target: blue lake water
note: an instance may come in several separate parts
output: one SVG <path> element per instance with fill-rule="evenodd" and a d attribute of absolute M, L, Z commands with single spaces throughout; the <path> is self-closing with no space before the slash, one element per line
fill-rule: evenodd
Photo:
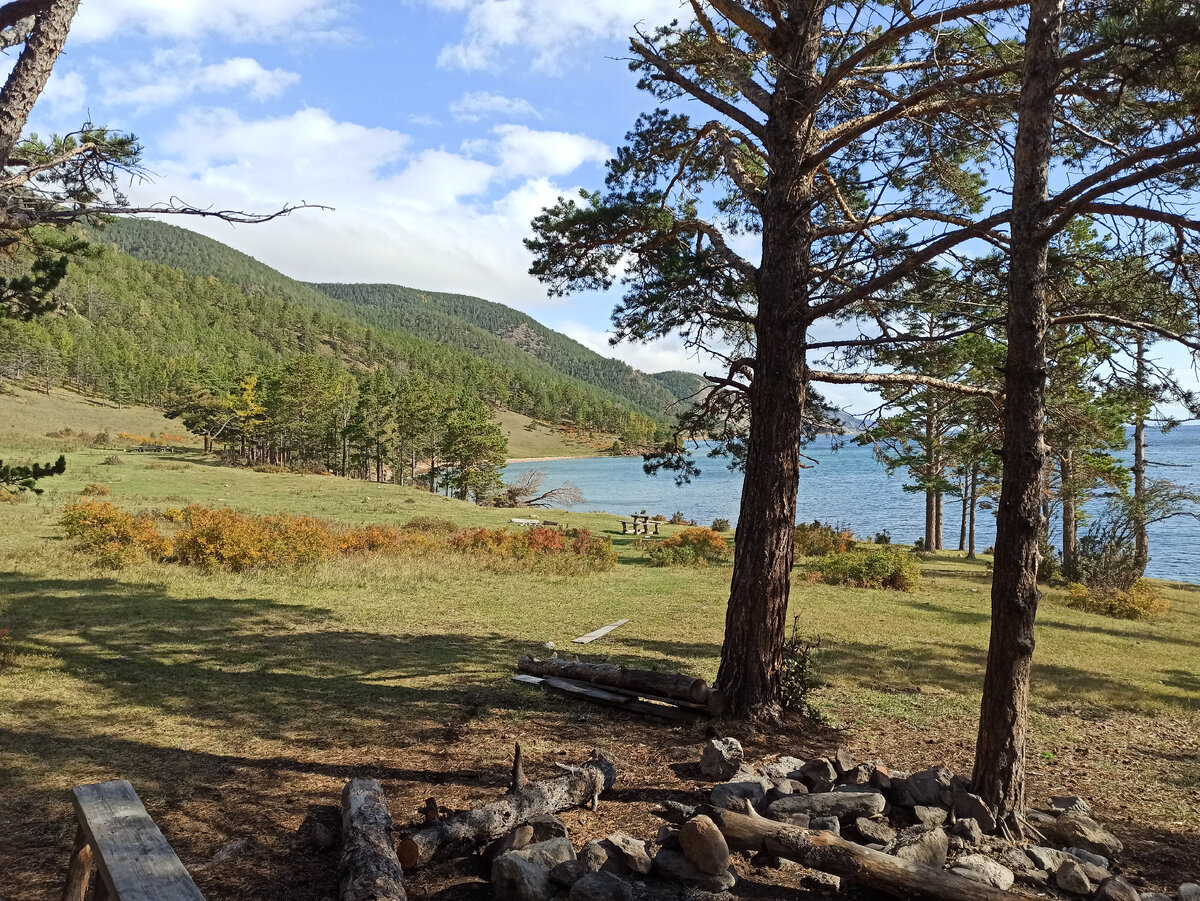
<path fill-rule="evenodd" d="M 643 510 L 668 516 L 677 511 L 705 526 L 718 518 L 738 519 L 742 475 L 728 471 L 721 460 L 708 460 L 702 447 L 696 454 L 703 474 L 688 485 L 677 487 L 669 473 L 645 476 L 640 457 L 604 457 L 509 464 L 506 476 L 537 469 L 546 473 L 546 488 L 569 480 L 581 489 L 587 501 L 575 509 L 625 515 Z M 858 535 L 869 536 L 886 529 L 896 543 L 910 543 L 923 534 L 924 495 L 903 491 L 904 474 L 891 475 L 875 460 L 872 449 L 850 444 L 835 450 L 821 441 L 805 449 L 818 463 L 800 474 L 798 518 L 803 521 L 821 520 L 848 525 Z M 1151 577 L 1200 583 L 1200 565 L 1196 553 L 1200 543 L 1200 521 L 1181 516 L 1149 527 L 1151 560 L 1146 573 Z M 1166 433 L 1148 432 L 1148 460 L 1168 466 L 1150 466 L 1149 478 L 1166 478 L 1200 493 L 1200 425 L 1190 425 Z M 947 547 L 958 547 L 960 507 L 955 498 L 946 497 L 944 541 Z M 994 542 L 995 525 L 992 511 L 980 510 L 977 515 L 976 546 L 981 550 Z"/>

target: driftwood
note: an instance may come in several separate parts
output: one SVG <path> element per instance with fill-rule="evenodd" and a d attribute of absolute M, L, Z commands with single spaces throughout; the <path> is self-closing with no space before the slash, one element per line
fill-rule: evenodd
<path fill-rule="evenodd" d="M 500 836 L 537 814 L 550 814 L 585 804 L 597 805 L 599 794 L 612 786 L 617 775 L 612 759 L 594 750 L 590 759 L 581 767 L 572 767 L 568 773 L 556 778 L 530 782 L 522 789 L 481 807 L 449 815 L 414 832 L 398 844 L 397 851 L 400 862 L 406 870 L 424 864 L 435 858 L 468 853 L 477 847 Z"/>
<path fill-rule="evenodd" d="M 804 866 L 836 875 L 886 894 L 901 897 L 920 897 L 944 901 L 1010 901 L 1034 896 L 1018 891 L 1004 891 L 940 870 L 912 863 L 897 857 L 857 845 L 827 831 L 812 831 L 770 820 L 706 806 L 703 810 L 720 828 L 731 850 L 763 853 L 797 862 Z"/>
<path fill-rule="evenodd" d="M 347 783 L 342 794 L 342 853 L 338 869 L 339 901 L 406 901 L 402 871 L 394 849 L 394 833 L 384 794 L 378 781 L 372 778 L 356 777 Z"/>
<path fill-rule="evenodd" d="M 703 679 L 679 674 L 626 668 L 611 664 L 588 663 L 555 658 L 541 659 L 525 655 L 518 662 L 519 671 L 539 676 L 564 678 L 624 690 L 629 692 L 698 705 L 713 715 L 721 715 L 728 709 L 723 693 L 710 687 Z"/>

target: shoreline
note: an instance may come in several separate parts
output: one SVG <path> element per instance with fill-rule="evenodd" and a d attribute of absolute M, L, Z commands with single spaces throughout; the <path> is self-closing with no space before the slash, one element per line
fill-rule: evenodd
<path fill-rule="evenodd" d="M 572 455 L 560 456 L 550 456 L 515 458 L 507 458 L 504 465 L 519 463 L 550 462 L 552 461 L 571 460 L 601 459 L 612 456 L 603 454 L 589 454 L 576 456 Z"/>

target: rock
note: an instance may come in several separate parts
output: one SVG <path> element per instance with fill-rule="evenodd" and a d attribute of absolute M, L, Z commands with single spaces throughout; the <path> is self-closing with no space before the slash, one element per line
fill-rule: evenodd
<path fill-rule="evenodd" d="M 499 856 L 493 861 L 491 871 L 491 883 L 495 896 L 513 901 L 542 901 L 552 895 L 552 885 L 550 879 L 550 868 L 539 862 L 523 856 L 521 851 L 509 851 Z"/>
<path fill-rule="evenodd" d="M 1081 864 L 1073 860 L 1067 860 L 1062 863 L 1055 874 L 1055 883 L 1061 890 L 1078 895 L 1090 895 L 1093 890 L 1092 884 L 1084 872 Z"/>
<path fill-rule="evenodd" d="M 957 859 L 951 872 L 979 883 L 992 886 L 1006 892 L 1016 880 L 1012 871 L 1000 864 L 981 854 L 974 854 L 961 857 Z"/>
<path fill-rule="evenodd" d="M 718 876 L 727 872 L 730 865 L 730 852 L 726 841 L 720 830 L 708 816 L 698 816 L 684 825 L 679 833 L 679 844 L 684 854 L 697 868 L 706 873 Z"/>
<path fill-rule="evenodd" d="M 775 801 L 792 794 L 791 787 L 791 780 L 786 780 L 770 788 L 765 795 L 762 805 L 766 806 Z"/>
<path fill-rule="evenodd" d="M 1034 865 L 1024 850 L 1005 842 L 998 842 L 987 849 L 993 858 L 1006 867 L 1016 872 L 1021 872 L 1034 869 Z"/>
<path fill-rule="evenodd" d="M 485 847 L 482 854 L 485 860 L 493 860 L 501 855 L 510 851 L 523 849 L 533 841 L 534 829 L 531 825 L 521 824 L 511 829 L 501 837 L 494 840 Z"/>
<path fill-rule="evenodd" d="M 841 878 L 835 875 L 814 870 L 810 870 L 799 877 L 798 881 L 798 887 L 804 890 L 826 894 L 835 894 L 841 891 Z"/>
<path fill-rule="evenodd" d="M 809 814 L 803 813 L 794 813 L 785 815 L 777 820 L 779 821 L 799 828 L 806 829 L 810 828 L 812 818 Z"/>
<path fill-rule="evenodd" d="M 839 748 L 836 753 L 833 761 L 836 772 L 839 777 L 844 775 L 856 768 L 857 762 L 853 756 L 845 749 Z"/>
<path fill-rule="evenodd" d="M 951 835 L 961 838 L 967 845 L 978 846 L 983 838 L 983 832 L 975 818 L 963 818 L 946 828 Z"/>
<path fill-rule="evenodd" d="M 992 833 L 996 831 L 997 825 L 995 818 L 988 805 L 980 797 L 965 790 L 960 787 L 956 787 L 952 794 L 952 809 L 958 819 L 968 818 L 975 819 L 983 833 Z"/>
<path fill-rule="evenodd" d="M 916 826 L 905 830 L 885 846 L 884 852 L 910 862 L 937 869 L 944 867 L 948 852 L 948 837 L 944 830 L 938 826 L 929 827 Z"/>
<path fill-rule="evenodd" d="M 1180 885 L 1179 890 L 1179 901 L 1200 901 L 1200 884 L 1189 882 Z"/>
<path fill-rule="evenodd" d="M 1049 886 L 1050 878 L 1050 873 L 1040 869 L 1030 869 L 1023 871 L 1015 872 L 1014 874 L 1016 881 L 1028 886 L 1036 888 L 1045 888 Z"/>
<path fill-rule="evenodd" d="M 605 847 L 611 859 L 614 851 L 619 854 L 624 864 L 631 870 L 640 874 L 645 875 L 650 872 L 652 859 L 649 849 L 648 843 L 623 833 L 612 833 L 603 840 L 612 848 Z"/>
<path fill-rule="evenodd" d="M 739 767 L 736 773 L 726 781 L 734 782 L 741 781 L 762 781 L 764 778 L 752 764 L 743 762 Z"/>
<path fill-rule="evenodd" d="M 592 872 L 584 875 L 572 884 L 569 896 L 570 901 L 632 901 L 632 891 L 630 885 L 610 873 L 602 872 Z"/>
<path fill-rule="evenodd" d="M 809 793 L 808 787 L 804 782 L 794 778 L 792 778 L 779 783 L 776 787 L 782 791 L 786 785 L 789 790 L 785 793 L 790 794 L 804 794 Z"/>
<path fill-rule="evenodd" d="M 879 843 L 885 845 L 896 837 L 896 831 L 882 821 L 864 817 L 857 817 L 854 822 L 855 829 L 860 837 L 867 843 Z"/>
<path fill-rule="evenodd" d="M 940 804 L 942 792 L 949 789 L 953 774 L 944 766 L 935 766 L 914 774 L 906 780 L 908 789 L 915 803 L 921 805 L 930 806 Z"/>
<path fill-rule="evenodd" d="M 776 783 L 792 778 L 792 773 L 799 771 L 806 763 L 798 758 L 787 756 L 781 756 L 778 760 L 763 767 L 764 775 Z"/>
<path fill-rule="evenodd" d="M 731 867 L 725 874 L 719 875 L 708 874 L 699 869 L 680 852 L 669 849 L 661 849 L 654 859 L 654 873 L 665 880 L 684 882 L 707 891 L 718 892 L 727 890 L 735 884 L 737 879 L 736 871 Z"/>
<path fill-rule="evenodd" d="M 871 778 L 872 768 L 870 764 L 862 763 L 842 775 L 838 780 L 840 784 L 850 786 L 865 786 L 871 784 Z"/>
<path fill-rule="evenodd" d="M 628 869 L 621 857 L 609 843 L 605 841 L 593 839 L 585 844 L 578 853 L 578 859 L 583 862 L 587 870 L 591 872 L 600 871 L 611 872 L 621 875 L 628 873 Z"/>
<path fill-rule="evenodd" d="M 1077 796 L 1056 796 L 1051 798 L 1050 807 L 1050 811 L 1058 813 L 1072 811 L 1091 817 L 1092 811 L 1087 801 Z"/>
<path fill-rule="evenodd" d="M 846 791 L 792 795 L 775 801 L 768 807 L 769 815 L 776 820 L 782 820 L 787 816 L 798 813 L 805 813 L 813 817 L 834 816 L 841 820 L 850 821 L 858 817 L 870 817 L 882 813 L 886 804 L 884 796 L 877 790 L 865 787 L 856 787 L 855 791 Z"/>
<path fill-rule="evenodd" d="M 739 771 L 744 759 L 744 752 L 740 742 L 733 738 L 711 739 L 705 746 L 700 763 L 701 774 L 707 778 L 719 781 L 729 780 Z"/>
<path fill-rule="evenodd" d="M 1092 853 L 1084 849 L 1075 847 L 1069 847 L 1064 849 L 1064 853 L 1071 856 L 1082 862 L 1101 868 L 1108 868 L 1109 864 L 1109 860 L 1105 857 L 1098 854 Z"/>
<path fill-rule="evenodd" d="M 891 788 L 892 778 L 887 768 L 877 765 L 872 768 L 868 783 L 887 794 Z"/>
<path fill-rule="evenodd" d="M 715 807 L 743 813 L 747 806 L 756 807 L 764 802 L 767 789 L 773 787 L 768 780 L 760 779 L 756 781 L 741 781 L 721 783 L 713 787 L 710 793 L 710 803 Z M 780 801 L 786 800 L 793 796 L 784 796 Z"/>
<path fill-rule="evenodd" d="M 655 843 L 663 847 L 679 848 L 679 834 L 682 828 L 670 824 L 666 824 L 660 827 L 656 836 Z"/>
<path fill-rule="evenodd" d="M 1159 893 L 1141 893 L 1141 901 L 1172 901 L 1171 897 L 1167 895 Z"/>
<path fill-rule="evenodd" d="M 1055 817 L 1041 811 L 1030 808 L 1026 808 L 1025 813 L 1025 818 L 1028 823 L 1040 832 L 1045 833 L 1055 824 Z"/>
<path fill-rule="evenodd" d="M 836 835 L 840 836 L 840 822 L 836 816 L 822 816 L 818 817 L 813 817 L 810 821 L 808 828 L 812 830 L 830 832 Z"/>
<path fill-rule="evenodd" d="M 1069 810 L 1057 817 L 1053 825 L 1044 830 L 1064 846 L 1077 847 L 1093 853 L 1111 857 L 1121 852 L 1123 845 L 1121 841 L 1088 816 Z"/>
<path fill-rule="evenodd" d="M 955 853 L 962 852 L 967 846 L 963 839 L 956 835 L 949 835 L 948 842 L 949 851 Z"/>
<path fill-rule="evenodd" d="M 691 805 L 671 800 L 665 800 L 660 803 L 659 816 L 671 823 L 680 825 L 693 817 L 697 808 L 696 805 Z"/>
<path fill-rule="evenodd" d="M 1052 872 L 1056 872 L 1063 862 L 1070 859 L 1070 855 L 1058 850 L 1039 846 L 1033 846 L 1025 849 L 1028 856 L 1038 868 Z"/>
<path fill-rule="evenodd" d="M 589 871 L 584 861 L 577 858 L 572 860 L 565 861 L 552 868 L 549 875 L 552 882 L 569 887 Z"/>
<path fill-rule="evenodd" d="M 948 817 L 947 811 L 941 807 L 933 806 L 918 805 L 913 807 L 913 814 L 920 825 L 929 827 L 942 826 L 946 821 Z"/>
<path fill-rule="evenodd" d="M 1138 891 L 1125 880 L 1120 877 L 1109 877 L 1101 882 L 1092 901 L 1141 901 L 1141 897 Z"/>
<path fill-rule="evenodd" d="M 531 843 L 538 843 L 555 838 L 569 838 L 569 833 L 565 824 L 557 817 L 550 814 L 537 814 L 527 819 L 524 825 L 531 827 L 532 831 Z"/>
<path fill-rule="evenodd" d="M 538 863 L 545 867 L 548 871 L 558 864 L 576 857 L 572 844 L 568 839 L 560 837 L 528 845 L 521 849 L 510 852 L 530 861 Z"/>
<path fill-rule="evenodd" d="M 799 770 L 800 778 L 811 787 L 821 783 L 827 783 L 831 784 L 836 781 L 838 773 L 831 762 L 823 758 L 819 758 L 808 762 Z M 797 778 L 793 773 L 792 778 Z"/>

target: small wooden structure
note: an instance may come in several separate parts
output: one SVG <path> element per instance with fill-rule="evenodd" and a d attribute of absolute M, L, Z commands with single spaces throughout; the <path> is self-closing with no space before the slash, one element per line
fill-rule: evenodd
<path fill-rule="evenodd" d="M 180 449 L 174 446 L 162 445 L 136 445 L 127 449 L 126 453 L 175 453 Z"/>
<path fill-rule="evenodd" d="M 538 519 L 528 518 L 512 518 L 508 521 L 512 524 L 529 527 L 537 526 L 541 523 Z"/>
<path fill-rule="evenodd" d="M 203 901 L 203 897 L 183 865 L 149 815 L 130 783 L 124 779 L 104 783 L 75 786 L 72 799 L 78 822 L 78 830 L 62 901 L 83 901 L 94 871 L 98 872 L 100 880 L 93 897 L 99 901 Z"/>
<path fill-rule="evenodd" d="M 650 519 L 649 515 L 639 514 L 630 514 L 630 520 L 621 519 L 622 529 L 622 534 L 627 534 L 631 532 L 634 534 L 650 534 L 650 527 L 653 526 L 653 534 L 659 535 L 659 521 Z"/>

